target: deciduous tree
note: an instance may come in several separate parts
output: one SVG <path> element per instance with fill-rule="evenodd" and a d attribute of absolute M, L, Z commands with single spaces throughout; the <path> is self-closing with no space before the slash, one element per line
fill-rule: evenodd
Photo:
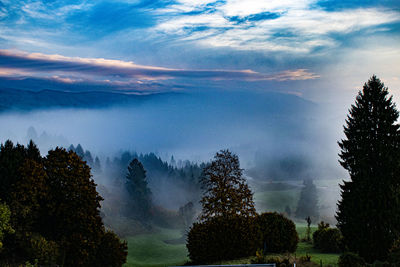
<path fill-rule="evenodd" d="M 254 216 L 256 213 L 253 198 L 253 194 L 248 186 L 244 177 L 243 176 L 243 170 L 241 169 L 238 156 L 232 153 L 228 150 L 222 150 L 216 153 L 213 161 L 203 169 L 201 180 L 202 187 L 204 191 L 203 197 L 201 201 L 202 205 L 202 213 L 200 217 L 201 220 L 207 220 L 213 217 L 223 216 L 224 217 L 228 217 L 236 215 L 249 216 Z"/>

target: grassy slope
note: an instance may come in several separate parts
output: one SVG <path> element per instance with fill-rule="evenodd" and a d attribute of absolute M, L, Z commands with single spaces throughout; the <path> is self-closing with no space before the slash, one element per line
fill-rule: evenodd
<path fill-rule="evenodd" d="M 187 252 L 185 244 L 174 244 L 174 245 L 165 243 L 164 240 L 171 240 L 180 238 L 181 234 L 180 230 L 172 229 L 158 228 L 155 233 L 138 235 L 127 239 L 128 243 L 128 257 L 126 267 L 153 267 L 175 265 L 183 264 L 188 260 L 187 256 Z"/>

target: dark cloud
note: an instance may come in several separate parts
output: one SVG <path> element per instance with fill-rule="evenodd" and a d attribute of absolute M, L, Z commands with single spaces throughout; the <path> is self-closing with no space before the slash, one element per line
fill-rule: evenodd
<path fill-rule="evenodd" d="M 0 50 L 0 67 L 7 69 L 15 70 L 15 69 L 38 73 L 67 73 L 77 75 L 89 75 L 99 77 L 104 79 L 108 78 L 119 79 L 128 79 L 133 78 L 147 80 L 158 80 L 176 78 L 223 80 L 276 80 L 280 81 L 289 80 L 305 80 L 318 78 L 318 75 L 311 73 L 304 69 L 290 70 L 272 74 L 263 74 L 247 70 L 193 70 L 165 68 L 160 67 L 139 65 L 129 62 L 115 60 L 111 60 L 87 58 L 73 58 L 56 55 L 35 54 L 31 54 L 20 52 L 11 52 L 7 50 Z"/>

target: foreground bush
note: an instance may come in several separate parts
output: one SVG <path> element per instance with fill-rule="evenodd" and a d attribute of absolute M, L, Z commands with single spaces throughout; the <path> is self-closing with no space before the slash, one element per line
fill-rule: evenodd
<path fill-rule="evenodd" d="M 264 213 L 255 217 L 245 217 L 241 216 L 227 217 L 215 217 L 205 222 L 193 224 L 188 234 L 187 245 L 190 259 L 196 264 L 209 263 L 225 260 L 229 260 L 244 257 L 253 256 L 257 250 L 272 253 L 293 252 L 297 249 L 298 236 L 295 225 L 292 221 L 277 213 Z"/>
<path fill-rule="evenodd" d="M 399 239 L 395 241 L 391 249 L 390 249 L 388 257 L 388 261 L 392 264 L 396 266 L 400 266 L 400 239 Z"/>
<path fill-rule="evenodd" d="M 256 250 L 254 239 L 254 226 L 253 219 L 240 216 L 235 216 L 231 217 L 215 217 L 207 221 L 200 223 L 194 223 L 188 234 L 187 245 L 189 256 L 193 263 L 199 264 L 210 263 L 217 261 L 228 260 L 243 257 L 252 256 Z"/>
<path fill-rule="evenodd" d="M 363 258 L 362 258 L 358 255 L 354 253 L 348 252 L 347 252 L 339 256 L 338 265 L 340 267 L 365 267 L 366 265 L 366 264 Z"/>
<path fill-rule="evenodd" d="M 327 224 L 322 221 L 318 224 L 318 230 L 316 230 L 313 234 L 313 239 L 314 247 L 322 251 L 323 252 L 331 253 L 340 252 L 341 250 L 342 238 L 343 238 L 341 234 L 339 229 L 335 228 L 329 228 L 329 224 Z"/>
<path fill-rule="evenodd" d="M 275 212 L 268 212 L 257 216 L 255 220 L 255 224 L 257 228 L 257 246 L 265 250 L 265 252 L 275 253 L 288 252 L 295 252 L 297 247 L 298 241 L 299 240 L 295 225 L 291 220 L 287 218 L 282 215 Z"/>

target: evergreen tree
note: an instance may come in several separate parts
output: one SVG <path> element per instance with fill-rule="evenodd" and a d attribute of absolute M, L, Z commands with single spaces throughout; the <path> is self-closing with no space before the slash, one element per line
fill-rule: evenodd
<path fill-rule="evenodd" d="M 202 187 L 204 191 L 203 197 L 201 201 L 202 205 L 202 212 L 200 219 L 205 221 L 217 216 L 230 217 L 237 215 L 250 216 L 254 216 L 256 213 L 253 200 L 253 195 L 242 175 L 243 170 L 241 169 L 238 156 L 232 153 L 228 150 L 222 150 L 216 153 L 214 159 L 208 166 L 203 169 L 201 180 Z"/>
<path fill-rule="evenodd" d="M 302 188 L 298 205 L 295 213 L 295 217 L 303 219 L 307 217 L 311 217 L 315 222 L 317 220 L 319 216 L 318 203 L 318 199 L 317 190 L 315 185 L 311 179 L 307 179 L 303 181 L 303 183 L 304 187 Z"/>
<path fill-rule="evenodd" d="M 92 167 L 94 163 L 93 158 L 90 152 L 91 151 L 86 150 L 84 156 L 84 158 L 83 158 L 87 163 L 90 167 Z"/>
<path fill-rule="evenodd" d="M 148 186 L 146 176 L 146 172 L 142 164 L 139 160 L 135 158 L 130 163 L 128 167 L 128 172 L 126 176 L 126 185 L 132 202 L 129 204 L 133 206 L 129 210 L 133 213 L 137 215 L 142 219 L 148 219 L 150 214 L 150 210 L 152 205 L 151 196 L 151 192 Z"/>
<path fill-rule="evenodd" d="M 84 157 L 84 151 L 81 145 L 82 144 L 78 144 L 74 151 L 82 160 Z"/>
<path fill-rule="evenodd" d="M 101 171 L 101 164 L 100 160 L 96 155 L 93 168 L 94 172 L 101 173 L 102 169 Z"/>
<path fill-rule="evenodd" d="M 355 252 L 370 262 L 385 259 L 392 244 L 400 235 L 400 201 L 399 152 L 400 144 L 399 126 L 396 122 L 399 116 L 388 90 L 376 76 L 372 76 L 370 80 L 363 85 L 363 90 L 359 92 L 354 105 L 352 105 L 344 127 L 345 139 L 338 142 L 341 149 L 340 158 L 340 163 L 349 173 L 351 181 L 343 181 L 341 188 L 341 199 L 338 204 L 337 225 L 344 237 L 344 243 L 350 251 Z"/>
<path fill-rule="evenodd" d="M 28 144 L 28 149 L 21 145 L 20 144 L 14 145 L 12 141 L 8 140 L 0 146 L 0 198 L 8 204 L 10 204 L 12 200 L 11 194 L 15 183 L 21 179 L 20 169 L 24 163 L 27 159 L 33 160 L 37 162 L 41 161 L 40 153 L 36 146 L 32 141 Z"/>

